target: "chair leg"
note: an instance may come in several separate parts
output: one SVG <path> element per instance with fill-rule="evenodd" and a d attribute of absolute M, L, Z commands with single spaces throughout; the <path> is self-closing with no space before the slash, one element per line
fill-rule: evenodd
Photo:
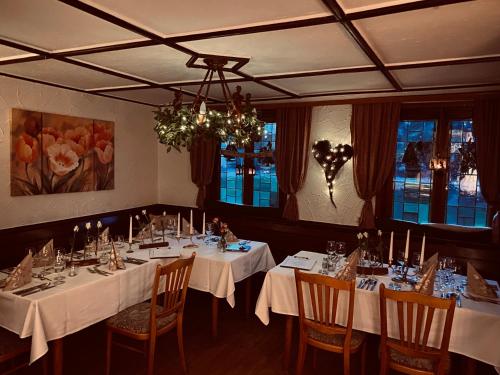
<path fill-rule="evenodd" d="M 111 361 L 112 341 L 112 331 L 108 329 L 107 331 L 106 350 L 106 370 L 105 374 L 108 375 L 110 374 Z"/>
<path fill-rule="evenodd" d="M 387 373 L 388 364 L 387 363 L 387 358 L 384 352 L 382 350 L 381 354 L 380 363 L 380 375 L 386 375 Z"/>
<path fill-rule="evenodd" d="M 147 375 L 153 375 L 154 371 L 154 361 L 156 345 L 156 337 L 155 335 L 151 335 L 149 341 L 148 355 L 147 362 Z"/>
<path fill-rule="evenodd" d="M 365 340 L 362 345 L 361 354 L 361 375 L 365 375 L 366 367 L 366 348 L 367 344 Z"/>
<path fill-rule="evenodd" d="M 185 374 L 189 373 L 188 372 L 185 357 L 183 339 L 183 334 L 182 321 L 177 323 L 177 334 L 178 344 L 179 356 L 182 369 Z"/>
<path fill-rule="evenodd" d="M 299 347 L 297 359 L 296 375 L 301 375 L 302 373 L 305 359 L 307 350 L 307 343 L 302 341 L 302 339 L 299 339 Z"/>
<path fill-rule="evenodd" d="M 49 375 L 49 363 L 48 354 L 47 354 L 43 356 L 42 361 L 42 367 L 43 375 Z"/>
<path fill-rule="evenodd" d="M 349 375 L 350 373 L 350 351 L 345 349 L 344 350 L 344 362 L 343 366 L 344 370 L 344 375 Z"/>
<path fill-rule="evenodd" d="M 315 346 L 313 349 L 313 369 L 315 370 L 317 366 L 317 354 L 318 350 Z"/>

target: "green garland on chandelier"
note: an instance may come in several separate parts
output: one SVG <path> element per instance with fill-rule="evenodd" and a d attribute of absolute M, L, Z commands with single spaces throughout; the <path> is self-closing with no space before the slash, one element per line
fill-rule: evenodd
<path fill-rule="evenodd" d="M 176 111 L 173 107 L 165 107 L 154 112 L 156 123 L 154 129 L 158 136 L 159 142 L 167 146 L 167 153 L 173 148 L 180 152 L 182 147 L 186 147 L 189 150 L 194 138 L 199 137 L 209 137 L 214 138 L 221 142 L 225 142 L 229 140 L 239 145 L 244 145 L 252 141 L 257 141 L 261 138 L 264 122 L 258 120 L 257 115 L 255 110 L 247 110 L 242 114 L 234 113 L 229 114 L 213 110 L 209 110 L 204 114 L 194 113 L 192 109 L 185 106 Z"/>

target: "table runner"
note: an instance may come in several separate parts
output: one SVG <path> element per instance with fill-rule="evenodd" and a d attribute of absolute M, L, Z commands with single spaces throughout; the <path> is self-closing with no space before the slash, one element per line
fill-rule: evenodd
<path fill-rule="evenodd" d="M 462 298 L 462 308 L 456 307 L 452 329 L 449 350 L 495 366 L 500 366 L 500 351 L 497 344 L 500 336 L 500 305 L 481 302 L 476 302 Z M 270 318 L 269 309 L 276 313 L 294 316 L 298 316 L 298 309 L 294 274 L 294 270 L 277 266 L 267 273 L 257 302 L 255 313 L 265 325 L 269 324 Z M 380 321 L 378 283 L 375 291 L 369 291 L 362 289 L 356 289 L 354 309 L 353 328 L 362 331 L 376 334 L 380 334 Z M 394 337 L 397 329 L 397 312 L 388 305 L 389 336 Z M 302 251 L 297 254 L 317 260 L 316 265 L 311 272 L 318 272 L 321 267 L 321 261 L 325 254 Z M 436 313 L 428 345 L 436 346 L 440 339 L 435 333 L 441 329 L 434 323 L 443 319 Z M 346 324 L 347 309 L 340 308 L 337 323 Z M 339 307 L 347 304 L 347 293 L 341 292 L 339 296 Z M 388 276 L 378 276 L 378 280 L 388 285 L 391 280 Z M 356 283 L 358 286 L 359 278 Z"/>
<path fill-rule="evenodd" d="M 66 277 L 65 284 L 23 298 L 10 292 L 0 292 L 0 326 L 18 334 L 22 338 L 32 336 L 31 363 L 44 355 L 48 349 L 47 342 L 71 334 L 112 316 L 130 306 L 150 298 L 154 274 L 157 264 L 166 264 L 176 259 L 152 259 L 142 265 L 126 264 L 127 269 L 114 272 L 113 275 L 105 277 L 97 274 L 91 274 L 83 266 L 75 278 Z M 236 283 L 260 271 L 266 271 L 276 265 L 267 244 L 258 242 L 250 242 L 252 249 L 246 253 L 220 253 L 216 247 L 209 247 L 202 243 L 195 249 L 185 249 L 181 247 L 190 241 L 183 239 L 178 243 L 175 239 L 171 245 L 180 248 L 182 257 L 189 257 L 193 251 L 197 252 L 189 285 L 193 289 L 208 292 L 219 298 L 225 298 L 233 308 L 235 304 L 234 292 Z M 149 259 L 149 250 L 140 250 L 134 244 L 134 254 L 126 254 L 122 249 L 122 255 L 129 255 L 136 258 Z M 33 280 L 32 285 L 40 284 L 42 280 Z M 107 266 L 101 266 L 102 270 L 107 270 Z"/>

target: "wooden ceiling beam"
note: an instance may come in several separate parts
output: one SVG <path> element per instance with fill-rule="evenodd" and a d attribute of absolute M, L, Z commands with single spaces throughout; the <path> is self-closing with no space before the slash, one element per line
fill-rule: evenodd
<path fill-rule="evenodd" d="M 350 20 L 346 19 L 346 14 L 336 0 L 321 0 L 332 12 L 337 18 L 339 22 L 343 25 L 345 29 L 372 62 L 381 72 L 383 74 L 396 90 L 401 91 L 402 87 L 392 74 L 389 71 L 375 52 L 370 46 Z"/>

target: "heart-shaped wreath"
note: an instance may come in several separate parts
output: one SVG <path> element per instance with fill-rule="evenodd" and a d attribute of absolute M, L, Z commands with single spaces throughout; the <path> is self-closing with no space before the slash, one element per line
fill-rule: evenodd
<path fill-rule="evenodd" d="M 324 139 L 319 141 L 315 141 L 312 150 L 313 155 L 316 160 L 322 167 L 324 171 L 327 184 L 328 184 L 330 199 L 333 205 L 336 207 L 333 197 L 333 186 L 335 182 L 334 180 L 337 174 L 347 161 L 353 157 L 353 150 L 351 146 L 347 144 L 339 144 L 332 148 L 330 141 Z"/>

